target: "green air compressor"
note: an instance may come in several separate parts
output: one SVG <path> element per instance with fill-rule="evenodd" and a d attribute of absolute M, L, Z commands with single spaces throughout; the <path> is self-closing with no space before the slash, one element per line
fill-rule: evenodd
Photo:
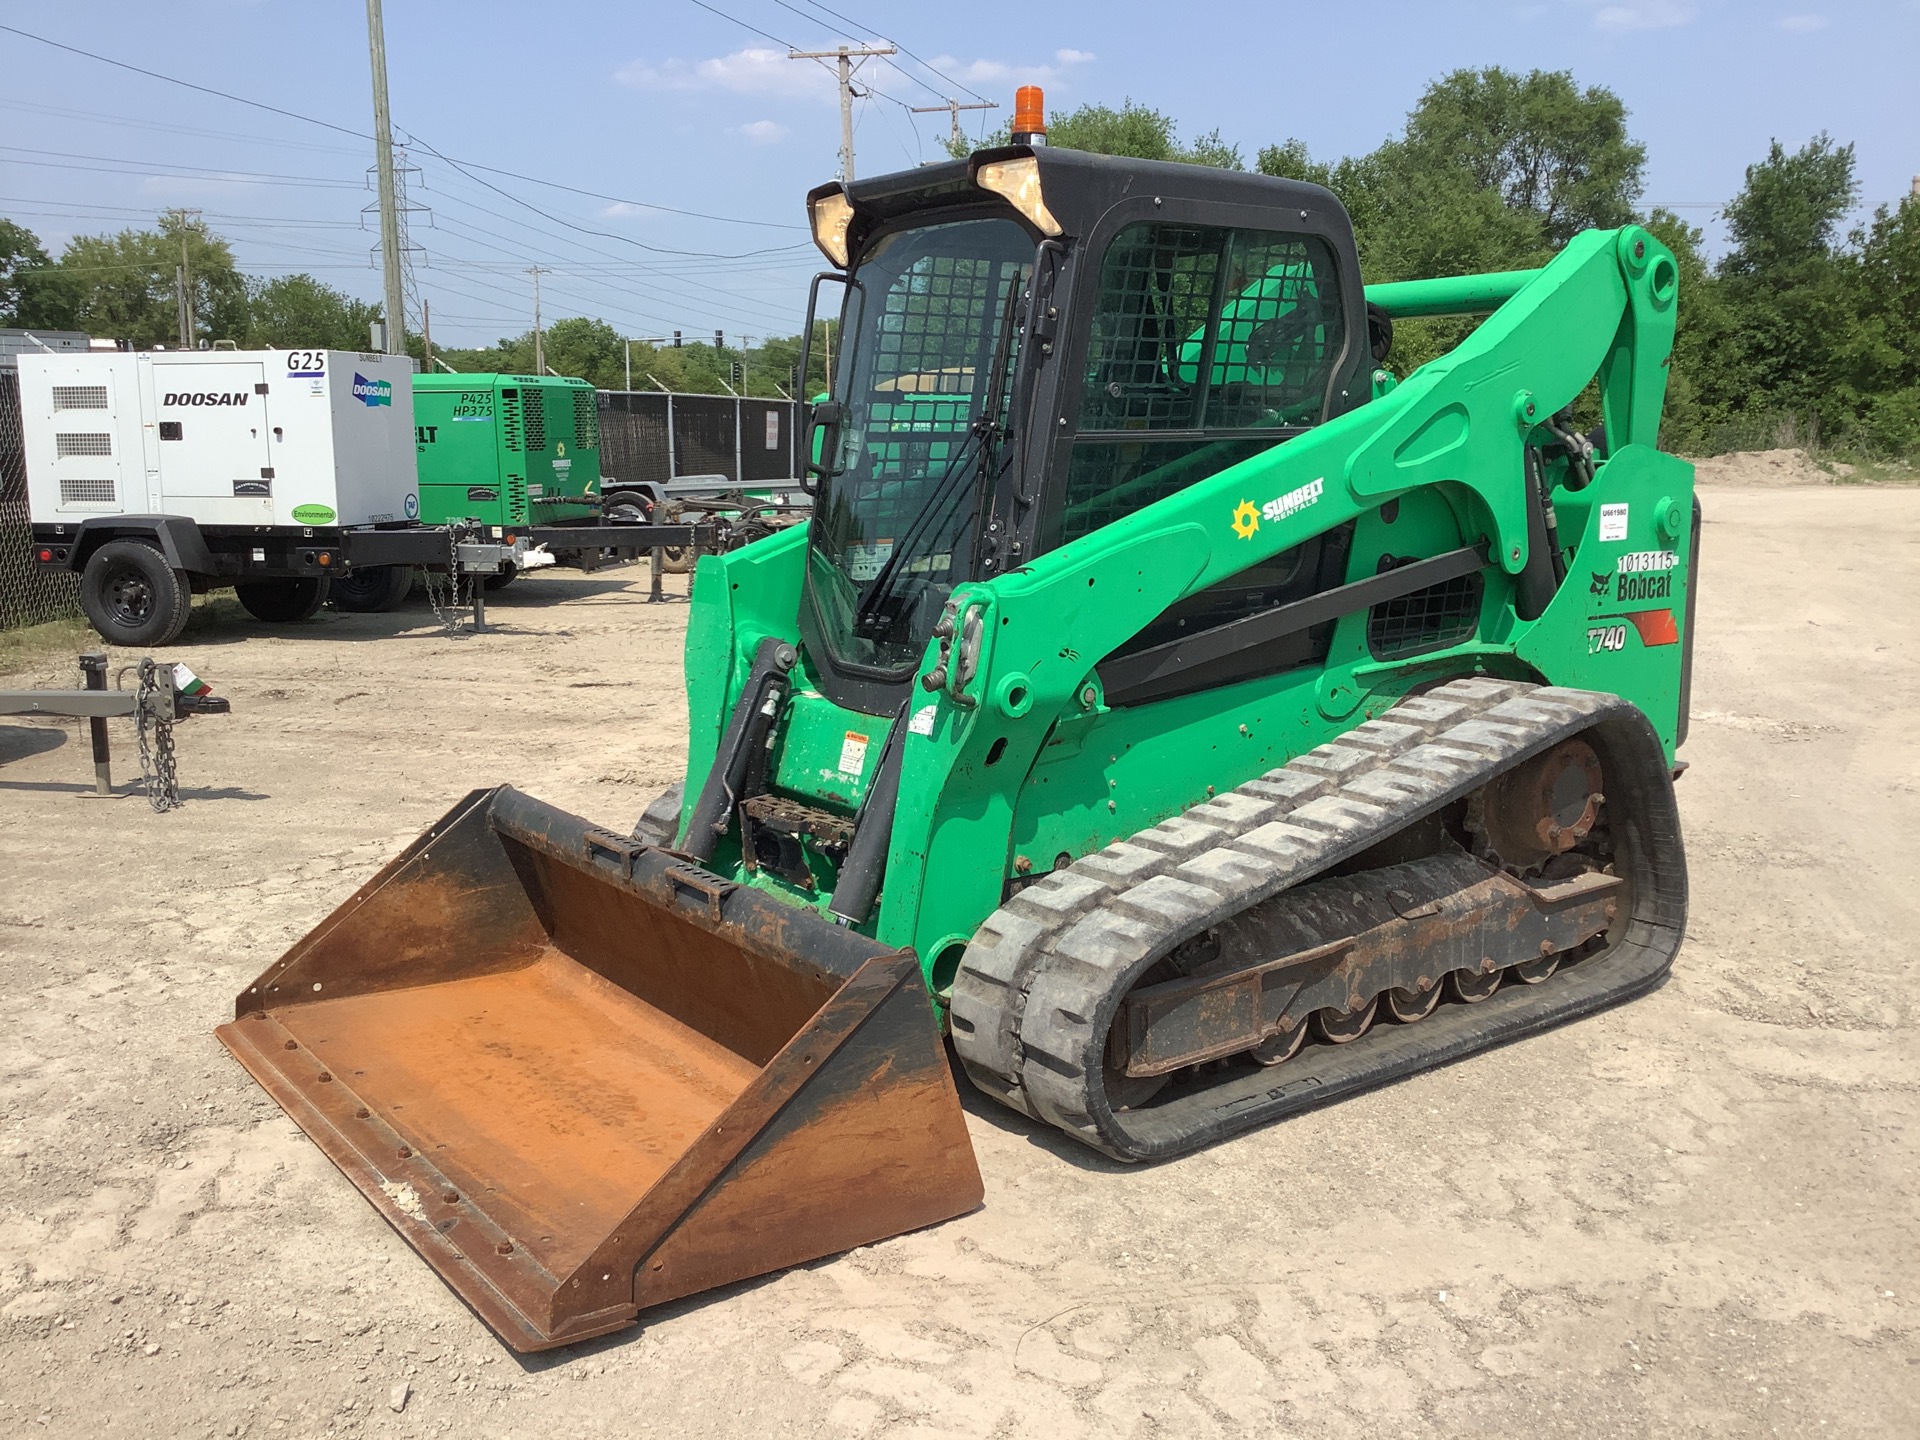
<path fill-rule="evenodd" d="M 600 449 L 596 391 L 584 379 L 506 374 L 417 374 L 413 378 L 418 464 L 419 520 L 430 525 L 465 520 L 500 526 L 574 522 L 599 516 Z"/>

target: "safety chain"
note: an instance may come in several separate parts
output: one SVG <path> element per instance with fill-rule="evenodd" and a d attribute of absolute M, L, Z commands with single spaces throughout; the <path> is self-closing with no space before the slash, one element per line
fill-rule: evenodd
<path fill-rule="evenodd" d="M 432 568 L 423 567 L 422 575 L 429 604 L 446 635 L 458 637 L 464 633 L 466 622 L 465 610 L 471 602 L 470 595 L 471 586 L 480 583 L 477 578 L 467 578 L 468 599 L 462 599 L 463 577 L 458 560 L 457 528 L 449 526 L 447 530 L 448 542 L 448 575 L 446 587 L 446 605 L 442 605 L 440 585 Z"/>
<path fill-rule="evenodd" d="M 157 703 L 162 696 L 161 667 L 149 656 L 141 660 L 138 669 L 138 692 L 135 711 L 136 729 L 142 777 L 149 804 L 156 813 L 164 813 L 180 805 L 173 731 L 171 682 L 164 687 L 165 704 Z"/>

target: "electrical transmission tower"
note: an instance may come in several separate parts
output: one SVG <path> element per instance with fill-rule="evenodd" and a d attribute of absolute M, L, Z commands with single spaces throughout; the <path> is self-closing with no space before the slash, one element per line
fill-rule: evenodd
<path fill-rule="evenodd" d="M 409 198 L 409 185 L 423 174 L 410 160 L 404 146 L 396 145 L 392 148 L 391 176 L 393 228 L 393 258 L 397 265 L 400 301 L 405 331 L 421 334 L 424 324 L 420 293 L 415 272 L 415 259 L 426 255 L 425 248 L 410 240 L 410 216 L 416 213 L 432 217 L 429 207 L 412 203 Z M 376 262 L 384 262 L 386 242 L 381 203 L 377 200 L 362 208 L 364 230 L 369 216 L 382 225 L 382 243 L 372 248 Z M 378 183 L 378 166 L 367 168 L 370 189 Z"/>

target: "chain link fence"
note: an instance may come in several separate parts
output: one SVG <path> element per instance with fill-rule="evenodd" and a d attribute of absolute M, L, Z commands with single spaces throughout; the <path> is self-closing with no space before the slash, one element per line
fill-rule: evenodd
<path fill-rule="evenodd" d="M 0 630 L 80 615 L 78 577 L 63 572 L 43 573 L 32 557 L 19 381 L 16 371 L 0 368 Z"/>
<path fill-rule="evenodd" d="M 602 489 L 612 490 L 618 482 L 663 482 L 675 478 L 718 475 L 747 486 L 791 479 L 799 473 L 799 407 L 795 402 L 730 396 L 602 391 L 600 395 Z"/>

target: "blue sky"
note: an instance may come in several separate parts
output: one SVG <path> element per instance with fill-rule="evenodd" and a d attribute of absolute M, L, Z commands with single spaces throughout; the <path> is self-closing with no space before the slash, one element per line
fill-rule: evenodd
<path fill-rule="evenodd" d="M 794 333 L 816 259 L 801 225 L 804 190 L 834 176 L 839 142 L 834 80 L 821 65 L 786 60 L 782 41 L 810 49 L 885 35 L 910 50 L 861 72 L 874 93 L 857 104 L 857 167 L 865 175 L 934 159 L 949 117 L 907 111 L 973 92 L 1009 107 L 1016 84 L 1044 84 L 1052 108 L 1132 97 L 1178 117 L 1183 136 L 1217 128 L 1250 159 L 1262 144 L 1298 135 L 1323 159 L 1369 149 L 1397 129 L 1426 82 L 1455 67 L 1561 68 L 1620 93 L 1650 154 L 1646 202 L 1675 205 L 1706 226 L 1774 136 L 1795 147 L 1820 129 L 1857 145 L 1865 207 L 1902 196 L 1920 169 L 1920 0 L 1550 0 L 1296 5 L 1285 3 L 877 3 L 873 0 L 731 0 L 619 3 L 386 0 L 394 123 L 413 137 L 416 273 L 441 343 L 483 343 L 531 324 L 531 264 L 541 264 L 545 316 L 597 315 L 631 336 Z M 172 0 L 160 5 L 71 0 L 60 7 L 5 6 L 0 24 L 294 112 L 281 117 L 0 32 L 0 209 L 57 247 L 69 236 L 147 223 L 165 205 L 199 206 L 250 272 L 305 271 L 369 299 L 380 291 L 362 218 L 371 145 L 350 133 L 371 129 L 364 7 L 349 0 Z M 553 185 L 478 170 L 484 164 Z"/>

